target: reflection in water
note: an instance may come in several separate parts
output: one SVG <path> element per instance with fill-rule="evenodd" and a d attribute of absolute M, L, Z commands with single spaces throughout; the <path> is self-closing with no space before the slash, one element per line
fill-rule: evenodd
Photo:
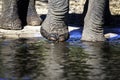
<path fill-rule="evenodd" d="M 93 43 L 86 42 L 82 43 L 86 46 L 84 49 L 85 53 L 89 54 L 89 58 L 88 56 L 86 64 L 89 64 L 91 68 L 92 69 L 88 69 L 89 73 L 88 80 L 119 80 L 120 78 L 120 54 L 119 55 L 120 51 L 120 46 L 119 42 L 107 43 L 109 42 L 102 43 L 98 42 L 100 43 Z"/>
<path fill-rule="evenodd" d="M 120 43 L 118 42 L 114 42 L 110 43 L 107 43 L 105 48 L 104 51 L 106 54 L 102 57 L 107 60 L 103 62 L 103 65 L 106 66 L 105 70 L 103 71 L 105 71 L 107 76 L 106 76 L 105 80 L 120 80 Z"/>
<path fill-rule="evenodd" d="M 91 80 L 104 80 L 105 75 L 104 70 L 105 66 L 101 63 L 105 60 L 101 57 L 105 54 L 104 53 L 102 49 L 104 48 L 104 43 L 101 42 L 97 43 L 83 42 L 83 45 L 85 45 L 84 52 L 85 50 L 85 54 L 86 53 L 90 56 L 87 57 L 86 64 L 89 64 L 90 66 L 89 65 L 90 69 L 88 69 L 89 73 L 88 78 Z"/>
<path fill-rule="evenodd" d="M 100 42 L 96 43 L 86 42 L 72 42 L 58 43 L 54 43 L 32 39 L 20 39 L 18 40 L 1 40 L 0 43 L 0 79 L 6 80 L 119 80 L 120 78 L 120 49 L 120 43 L 118 42 L 104 42 L 106 43 Z"/>
<path fill-rule="evenodd" d="M 68 52 L 68 48 L 66 47 L 66 43 L 60 43 L 56 44 L 53 43 L 49 44 L 49 47 L 48 45 L 49 49 L 47 49 L 47 56 L 44 58 L 46 59 L 44 63 L 45 63 L 45 70 L 46 78 L 42 80 L 65 80 L 64 77 L 63 72 L 65 71 L 61 68 L 65 67 L 63 66 L 64 62 L 64 59 L 65 61 L 64 57 Z"/>
<path fill-rule="evenodd" d="M 39 44 L 31 44 L 33 43 L 27 44 L 27 40 L 25 39 L 21 39 L 19 40 L 13 40 L 13 41 L 9 43 L 9 42 L 6 44 L 1 44 L 1 54 L 2 58 L 1 56 L 2 61 L 0 63 L 2 64 L 2 68 L 3 68 L 1 72 L 3 72 L 3 75 L 0 75 L 1 78 L 6 78 L 12 80 L 10 79 L 14 80 L 13 79 L 17 80 L 21 79 L 26 80 L 36 80 L 36 77 L 39 76 L 43 76 L 44 74 L 43 75 L 42 71 L 44 67 L 44 64 L 41 62 L 44 60 L 43 56 L 42 52 L 43 54 L 43 49 L 41 45 Z"/>
<path fill-rule="evenodd" d="M 87 76 L 89 72 L 86 70 L 89 69 L 89 65 L 86 64 L 86 59 L 88 55 L 84 53 L 83 49 L 80 47 L 70 46 L 69 49 L 69 51 L 65 57 L 64 72 L 64 76 L 65 76 L 67 80 L 87 80 Z"/>

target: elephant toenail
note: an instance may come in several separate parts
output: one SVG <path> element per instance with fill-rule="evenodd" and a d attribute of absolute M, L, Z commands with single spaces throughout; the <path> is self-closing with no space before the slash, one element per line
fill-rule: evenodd
<path fill-rule="evenodd" d="M 59 42 L 61 42 L 65 41 L 65 37 L 64 36 L 60 36 L 59 38 Z"/>
<path fill-rule="evenodd" d="M 48 37 L 49 40 L 53 41 L 57 41 L 57 34 L 50 34 Z"/>

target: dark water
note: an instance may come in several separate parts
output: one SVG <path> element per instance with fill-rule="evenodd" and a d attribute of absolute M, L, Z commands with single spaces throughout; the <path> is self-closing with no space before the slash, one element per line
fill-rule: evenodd
<path fill-rule="evenodd" d="M 89 42 L 73 41 L 72 40 L 67 42 L 61 43 L 55 43 L 49 42 L 45 40 L 39 39 L 20 39 L 16 40 L 6 39 L 1 39 L 0 42 L 0 80 L 120 80 L 120 41 L 99 42 L 93 43 Z"/>

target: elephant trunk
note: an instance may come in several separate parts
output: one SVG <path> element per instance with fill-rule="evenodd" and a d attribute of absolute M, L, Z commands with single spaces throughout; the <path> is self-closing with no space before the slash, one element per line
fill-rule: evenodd
<path fill-rule="evenodd" d="M 103 31 L 104 17 L 106 2 L 106 0 L 89 0 L 89 4 L 88 11 L 85 18 L 84 23 L 84 28 L 82 36 L 82 40 L 89 41 L 104 41 L 105 40 L 103 35 Z"/>
<path fill-rule="evenodd" d="M 70 1 L 66 0 L 49 0 L 48 3 L 49 3 L 48 7 L 49 5 L 48 9 L 49 7 L 48 11 L 49 9 L 48 14 L 49 15 L 54 18 L 55 21 L 61 21 L 65 19 L 67 14 L 68 14 L 68 8 L 69 10 L 68 6 L 69 8 L 68 3 Z"/>
<path fill-rule="evenodd" d="M 68 7 L 69 3 L 69 0 L 48 0 L 48 5 L 49 3 L 48 8 L 48 13 L 46 18 L 42 25 L 41 32 L 42 35 L 49 40 L 56 41 L 63 41 L 67 40 L 69 36 L 68 32 L 68 28 L 66 18 L 68 13 L 69 5 Z"/>

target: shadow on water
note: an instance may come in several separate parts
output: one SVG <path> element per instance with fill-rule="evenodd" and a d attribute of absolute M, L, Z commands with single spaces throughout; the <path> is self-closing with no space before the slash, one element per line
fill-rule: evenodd
<path fill-rule="evenodd" d="M 28 39 L 8 40 L 2 40 L 1 38 L 0 43 L 0 80 L 74 80 L 119 80 L 120 76 L 120 65 L 120 54 L 119 56 L 120 50 L 120 43 L 118 42 L 102 42 L 96 43 L 86 42 L 82 42 L 78 41 L 74 42 L 55 43 L 47 42 L 46 40 L 38 39 Z"/>

